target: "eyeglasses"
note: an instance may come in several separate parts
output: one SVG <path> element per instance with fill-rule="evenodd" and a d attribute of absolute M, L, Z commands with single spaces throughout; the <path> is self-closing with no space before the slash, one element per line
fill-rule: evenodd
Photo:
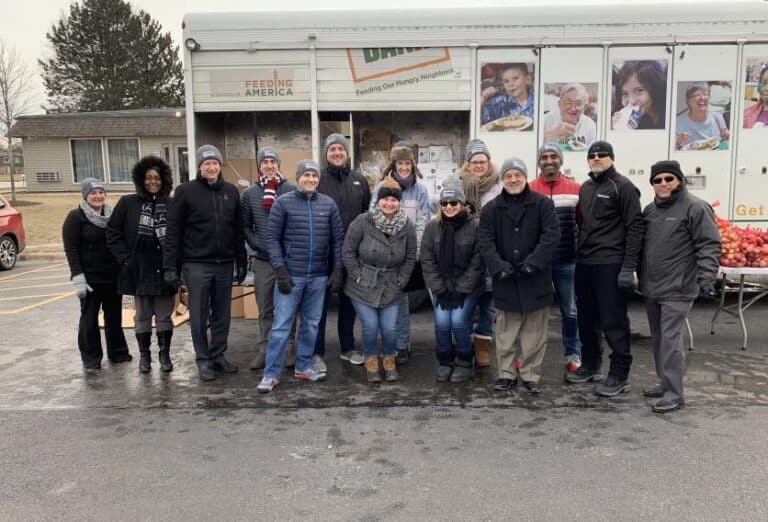
<path fill-rule="evenodd" d="M 584 107 L 584 102 L 580 100 L 575 100 L 577 101 L 561 101 L 562 106 L 567 109 L 574 108 L 580 109 Z"/>
<path fill-rule="evenodd" d="M 484 166 L 488 164 L 488 161 L 482 160 L 477 160 L 475 161 L 471 161 L 470 163 L 471 165 L 480 166 Z"/>
<path fill-rule="evenodd" d="M 441 201 L 440 204 L 442 207 L 451 206 L 457 206 L 461 203 L 457 201 Z"/>
<path fill-rule="evenodd" d="M 601 152 L 596 152 L 598 153 L 594 153 L 588 154 L 587 158 L 591 160 L 592 159 L 611 157 L 609 153 Z"/>
<path fill-rule="evenodd" d="M 652 180 L 652 183 L 655 185 L 661 184 L 662 182 L 666 183 L 670 183 L 674 181 L 676 177 L 672 176 L 666 176 L 662 177 L 657 177 Z"/>

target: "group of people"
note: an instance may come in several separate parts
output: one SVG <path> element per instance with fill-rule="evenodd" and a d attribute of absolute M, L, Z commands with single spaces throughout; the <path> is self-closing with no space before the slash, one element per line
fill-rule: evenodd
<path fill-rule="evenodd" d="M 240 197 L 237 188 L 222 179 L 222 155 L 212 144 L 197 149 L 198 177 L 172 191 L 170 171 L 161 158 L 145 157 L 132 170 L 137 194 L 122 197 L 113 211 L 105 202 L 104 186 L 93 178 L 82 182 L 83 203 L 66 218 L 63 234 L 74 286 L 82 304 L 78 344 L 86 370 L 100 367 L 102 352 L 96 316 L 103 305 L 108 357 L 114 363 L 132 360 L 120 327 L 120 295 L 134 295 L 141 372 L 151 371 L 150 345 L 153 317 L 157 335 L 161 371 L 170 371 L 171 311 L 181 275 L 188 289 L 191 332 L 200 379 L 210 380 L 239 369 L 226 358 L 232 283 L 245 280 L 248 256 L 254 273 L 254 294 L 259 308 L 257 354 L 250 367 L 264 370 L 257 389 L 268 394 L 279 384 L 284 367 L 293 366 L 296 379 L 318 381 L 326 378 L 325 322 L 331 294 L 339 296 L 338 333 L 341 360 L 364 366 L 367 382 L 397 381 L 411 349 L 407 289 L 427 289 L 434 311 L 436 378 L 438 382 L 463 382 L 473 378 L 475 368 L 489 366 L 494 338 L 498 373 L 493 389 L 539 393 L 550 309 L 554 296 L 561 311 L 566 383 L 595 383 L 594 394 L 612 398 L 628 391 L 632 359 L 626 299 L 638 280 L 647 308 L 660 384 L 642 393 L 659 399 L 652 408 L 658 412 L 674 411 L 684 403 L 682 380 L 685 368 L 682 331 L 688 311 L 698 295 L 714 296 L 721 243 L 711 207 L 686 190 L 684 175 L 676 161 L 658 161 L 650 171 L 655 200 L 641 211 L 639 190 L 615 169 L 613 147 L 605 141 L 593 142 L 588 151 L 589 179 L 581 185 L 562 174 L 563 156 L 557 143 L 544 144 L 537 155 L 539 175 L 529 181 L 528 166 L 519 158 L 505 159 L 497 171 L 486 144 L 474 139 L 467 145 L 464 163 L 455 177 L 446 178 L 434 202 L 429 200 L 410 145 L 400 141 L 391 150 L 390 163 L 371 192 L 366 179 L 349 166 L 350 145 L 343 135 L 331 134 L 324 142 L 325 166 L 304 159 L 295 166 L 295 184 L 282 173 L 279 153 L 266 147 L 258 152 L 259 179 Z M 608 377 L 602 375 L 602 336 L 611 349 Z M 362 354 L 356 347 L 353 331 L 356 317 L 362 325 Z"/>

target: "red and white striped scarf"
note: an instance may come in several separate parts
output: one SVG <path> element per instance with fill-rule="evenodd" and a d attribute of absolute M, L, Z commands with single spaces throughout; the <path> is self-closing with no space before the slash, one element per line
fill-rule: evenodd
<path fill-rule="evenodd" d="M 262 201 L 262 205 L 265 211 L 269 213 L 276 198 L 276 190 L 282 182 L 284 178 L 279 172 L 274 177 L 270 178 L 266 175 L 260 176 L 259 183 L 264 190 Z"/>

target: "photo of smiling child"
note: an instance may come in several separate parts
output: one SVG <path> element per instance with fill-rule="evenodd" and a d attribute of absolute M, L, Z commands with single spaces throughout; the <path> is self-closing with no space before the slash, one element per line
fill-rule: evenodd
<path fill-rule="evenodd" d="M 667 75 L 668 67 L 667 60 L 636 60 L 632 61 L 614 62 L 613 67 L 613 90 L 611 130 L 632 130 L 665 129 L 666 111 Z"/>
<path fill-rule="evenodd" d="M 535 63 L 510 62 L 506 63 L 486 63 L 481 66 L 480 109 L 481 124 L 486 131 L 515 131 L 532 130 L 535 107 L 534 76 Z"/>

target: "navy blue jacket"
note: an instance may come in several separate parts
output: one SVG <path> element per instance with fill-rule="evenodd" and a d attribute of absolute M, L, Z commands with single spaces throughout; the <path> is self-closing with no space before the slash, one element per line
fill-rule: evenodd
<path fill-rule="evenodd" d="M 344 236 L 342 220 L 337 205 L 330 197 L 316 193 L 306 194 L 297 189 L 278 198 L 272 206 L 267 223 L 267 242 L 271 264 L 275 270 L 285 265 L 292 277 L 312 277 L 327 276 L 333 269 L 342 267 L 341 252 Z"/>

